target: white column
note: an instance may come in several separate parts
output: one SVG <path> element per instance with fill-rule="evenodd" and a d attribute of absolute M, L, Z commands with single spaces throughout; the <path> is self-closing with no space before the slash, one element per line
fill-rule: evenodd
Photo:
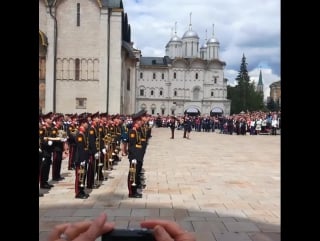
<path fill-rule="evenodd" d="M 107 73 L 108 61 L 107 57 L 108 53 L 108 44 L 107 46 L 108 38 L 108 10 L 106 9 L 101 9 L 100 14 L 100 26 L 99 47 L 100 51 L 99 62 L 99 88 L 101 91 L 100 90 L 99 94 L 101 98 L 101 110 L 99 111 L 103 112 L 106 111 L 107 99 Z"/>
<path fill-rule="evenodd" d="M 121 19 L 122 9 L 112 9 L 110 23 L 110 33 L 111 31 L 110 38 L 110 62 L 109 69 L 110 73 L 109 80 L 109 95 L 110 93 L 109 101 L 109 105 L 108 109 L 110 114 L 115 114 L 120 112 L 120 103 L 119 94 L 121 91 L 121 51 L 122 37 L 121 39 L 122 33 L 122 24 Z"/>
<path fill-rule="evenodd" d="M 45 107 L 43 111 L 45 113 L 52 111 L 53 111 L 53 107 L 54 103 L 53 102 L 54 80 L 54 44 L 55 46 L 54 39 L 54 20 L 51 16 L 49 10 L 49 8 L 47 8 L 47 27 L 46 31 L 48 40 L 47 52 L 46 65 L 45 88 Z M 53 7 L 52 12 L 52 14 L 55 15 L 55 12 Z"/>

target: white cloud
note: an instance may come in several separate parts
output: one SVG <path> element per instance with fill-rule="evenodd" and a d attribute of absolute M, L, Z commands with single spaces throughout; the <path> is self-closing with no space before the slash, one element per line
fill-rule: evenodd
<path fill-rule="evenodd" d="M 280 0 L 270 0 L 266 1 L 260 0 L 186 0 L 123 0 L 124 10 L 128 15 L 128 21 L 131 26 L 132 33 L 131 35 L 135 47 L 141 50 L 143 56 L 156 56 L 160 57 L 165 55 L 165 46 L 170 39 L 175 22 L 177 22 L 177 35 L 181 37 L 188 28 L 190 20 L 190 12 L 192 13 L 191 17 L 192 29 L 197 32 L 200 38 L 200 46 L 204 43 L 207 29 L 207 39 L 212 36 L 213 29 L 212 25 L 214 24 L 214 34 L 220 43 L 220 59 L 226 62 L 225 77 L 229 79 L 229 83 L 233 83 L 241 64 L 242 55 L 245 54 L 249 73 L 252 78 L 258 78 L 261 67 L 265 91 L 265 99 L 269 94 L 269 87 L 270 83 L 280 80 Z"/>

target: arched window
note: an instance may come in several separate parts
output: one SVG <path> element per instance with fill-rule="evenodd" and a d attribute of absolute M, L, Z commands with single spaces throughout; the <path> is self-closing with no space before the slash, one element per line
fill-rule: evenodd
<path fill-rule="evenodd" d="M 143 77 L 143 73 L 141 71 L 140 73 L 140 79 L 144 78 Z"/>
<path fill-rule="evenodd" d="M 162 96 L 163 95 L 163 91 L 161 90 L 160 89 L 159 95 Z"/>
<path fill-rule="evenodd" d="M 156 79 L 156 73 L 153 73 L 153 79 Z"/>
<path fill-rule="evenodd" d="M 177 96 L 177 92 L 178 91 L 174 90 L 174 96 Z"/>
<path fill-rule="evenodd" d="M 81 59 L 77 58 L 75 60 L 75 80 L 79 80 L 80 76 L 80 60 Z"/>
<path fill-rule="evenodd" d="M 198 73 L 195 74 L 195 79 L 198 79 Z"/>
<path fill-rule="evenodd" d="M 151 89 L 150 95 L 153 96 L 154 95 L 154 91 L 152 90 Z"/>
<path fill-rule="evenodd" d="M 174 72 L 174 79 L 176 79 L 176 72 Z"/>
<path fill-rule="evenodd" d="M 161 78 L 164 79 L 164 73 L 162 73 Z"/>

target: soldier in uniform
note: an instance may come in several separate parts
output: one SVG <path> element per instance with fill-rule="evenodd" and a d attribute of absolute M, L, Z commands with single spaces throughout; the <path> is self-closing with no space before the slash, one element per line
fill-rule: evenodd
<path fill-rule="evenodd" d="M 142 198 L 142 194 L 138 193 L 137 190 L 138 184 L 141 183 L 140 180 L 140 173 L 142 166 L 142 164 L 144 153 L 143 147 L 141 139 L 141 118 L 145 113 L 145 111 L 141 111 L 136 114 L 132 116 L 133 123 L 133 127 L 129 131 L 128 153 L 129 165 L 129 171 L 127 180 L 129 193 L 128 196 L 130 198 Z"/>
<path fill-rule="evenodd" d="M 105 147 L 104 139 L 105 133 L 105 128 L 101 119 L 97 118 L 98 119 L 93 119 L 95 120 L 97 124 L 96 125 L 97 141 L 96 139 L 97 144 L 97 148 L 98 156 L 96 163 L 96 170 L 97 180 L 99 180 L 99 182 L 104 180 L 104 176 L 102 172 L 102 168 L 104 163 L 104 158 L 105 158 L 103 150 Z"/>
<path fill-rule="evenodd" d="M 171 132 L 171 138 L 169 139 L 174 139 L 175 124 L 175 117 L 172 116 L 170 119 L 169 125 Z"/>
<path fill-rule="evenodd" d="M 72 121 L 69 125 L 67 130 L 68 142 L 69 149 L 68 164 L 68 170 L 73 170 L 75 166 L 74 164 L 75 160 L 76 143 L 75 138 L 78 132 L 76 117 L 74 115 Z"/>
<path fill-rule="evenodd" d="M 88 152 L 89 156 L 88 161 L 87 182 L 87 188 L 92 189 L 92 188 L 96 188 L 95 183 L 96 164 L 96 160 L 95 155 L 96 155 L 98 151 L 97 150 L 96 135 L 97 137 L 96 128 L 96 121 L 91 119 L 91 124 L 88 131 L 87 135 L 88 143 Z"/>
<path fill-rule="evenodd" d="M 87 140 L 85 132 L 86 132 L 84 124 L 79 127 L 79 132 L 76 136 L 75 141 L 76 139 L 76 144 L 75 165 L 75 198 L 85 199 L 89 197 L 89 194 L 86 194 L 84 190 L 85 186 L 86 174 L 88 158 L 88 147 Z"/>
<path fill-rule="evenodd" d="M 50 113 L 45 116 L 44 117 L 44 126 L 43 126 L 39 129 L 40 147 L 41 151 L 42 149 L 42 161 L 40 177 L 40 188 L 47 189 L 51 189 L 54 185 L 48 183 L 49 175 L 50 171 L 50 167 L 52 163 L 53 143 L 54 142 L 50 140 L 51 134 L 51 127 L 52 123 L 51 118 L 51 113 Z"/>
<path fill-rule="evenodd" d="M 52 170 L 52 180 L 57 181 L 63 180 L 65 178 L 61 176 L 61 173 L 62 155 L 63 153 L 64 143 L 66 140 L 61 135 L 61 139 L 53 141 L 53 151 Z M 57 117 L 55 121 L 55 125 L 52 129 L 52 131 L 51 136 L 54 138 L 59 138 L 59 131 L 61 131 L 63 126 L 61 121 L 62 120 L 58 119 L 62 117 Z"/>
<path fill-rule="evenodd" d="M 123 119 L 123 122 L 121 126 L 121 139 L 122 149 L 121 153 L 122 151 L 122 156 L 127 156 L 128 148 L 128 131 L 129 133 L 128 126 L 128 122 L 126 118 L 124 121 Z"/>

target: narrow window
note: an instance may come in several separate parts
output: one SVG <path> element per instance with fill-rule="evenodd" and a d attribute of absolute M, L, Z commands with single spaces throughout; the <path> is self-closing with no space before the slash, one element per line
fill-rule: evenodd
<path fill-rule="evenodd" d="M 140 73 L 140 79 L 144 78 L 143 77 L 143 73 L 141 71 Z"/>
<path fill-rule="evenodd" d="M 164 79 L 164 73 L 162 73 L 161 78 Z"/>
<path fill-rule="evenodd" d="M 155 113 L 155 110 L 153 108 L 151 111 L 152 115 L 156 114 Z"/>
<path fill-rule="evenodd" d="M 144 90 L 142 89 L 140 89 L 140 96 L 144 96 Z"/>
<path fill-rule="evenodd" d="M 171 110 L 171 115 L 175 115 L 175 111 L 173 110 Z"/>
<path fill-rule="evenodd" d="M 176 79 L 176 73 L 174 71 L 174 79 Z"/>
<path fill-rule="evenodd" d="M 161 89 L 159 95 L 160 93 L 160 95 L 161 97 L 163 93 Z"/>
<path fill-rule="evenodd" d="M 77 26 L 80 26 L 80 3 L 77 3 Z"/>
<path fill-rule="evenodd" d="M 151 94 L 152 97 L 154 95 L 154 91 L 152 89 L 150 94 Z"/>
<path fill-rule="evenodd" d="M 78 58 L 76 59 L 75 60 L 75 80 L 79 80 L 80 74 L 80 59 Z"/>
<path fill-rule="evenodd" d="M 195 76 L 196 79 L 198 79 L 198 73 L 196 73 Z"/>
<path fill-rule="evenodd" d="M 217 81 L 217 77 L 214 77 L 214 82 L 216 85 Z"/>
<path fill-rule="evenodd" d="M 174 96 L 177 96 L 177 91 L 175 89 L 174 94 Z"/>
<path fill-rule="evenodd" d="M 161 111 L 162 115 L 164 115 L 164 111 L 166 110 L 162 109 Z"/>
<path fill-rule="evenodd" d="M 212 90 L 211 92 L 211 97 L 215 96 L 214 95 L 214 92 Z"/>
<path fill-rule="evenodd" d="M 156 75 L 157 74 L 153 73 L 153 79 L 156 79 Z"/>

